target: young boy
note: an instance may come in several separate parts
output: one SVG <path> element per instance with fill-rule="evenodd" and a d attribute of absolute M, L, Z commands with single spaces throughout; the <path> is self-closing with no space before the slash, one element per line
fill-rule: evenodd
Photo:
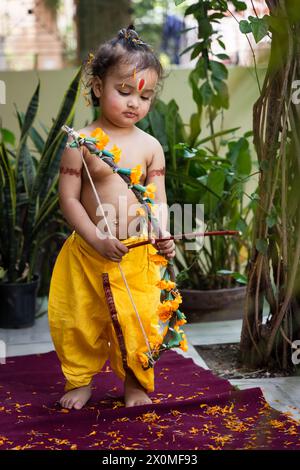
<path fill-rule="evenodd" d="M 81 150 L 91 176 L 103 206 L 110 205 L 114 210 L 108 212 L 106 221 L 115 237 L 99 237 L 98 224 L 103 221 L 78 149 L 66 148 L 63 154 L 60 167 L 59 196 L 61 210 L 74 231 L 64 244 L 54 267 L 49 294 L 49 324 L 55 346 L 66 380 L 65 393 L 59 401 L 64 408 L 81 409 L 90 398 L 92 378 L 101 369 L 108 358 L 114 371 L 124 382 L 124 404 L 128 407 L 152 403 L 147 393 L 154 390 L 154 369 L 143 370 L 136 358 L 137 351 L 143 343 L 143 337 L 118 268 L 118 263 L 121 263 L 146 332 L 150 336 L 157 325 L 156 307 L 159 303 L 160 291 L 156 285 L 159 280 L 159 268 L 149 260 L 149 253 L 157 252 L 151 244 L 128 250 L 126 244 L 132 234 L 127 231 L 135 216 L 130 209 L 138 200 L 124 181 L 103 161 L 93 155 L 83 146 Z M 100 128 L 110 142 L 105 148 L 111 152 L 115 145 L 122 150 L 118 167 L 132 168 L 141 165 L 142 173 L 140 184 L 145 185 L 153 182 L 156 186 L 155 204 L 166 203 L 166 196 L 164 180 L 165 162 L 162 147 L 156 139 L 135 126 L 149 111 L 161 73 L 160 65 L 149 46 L 141 41 L 133 29 L 120 30 L 118 37 L 101 46 L 92 63 L 91 94 L 94 102 L 100 106 L 100 118 L 78 132 L 88 136 Z M 116 330 L 109 313 L 101 277 L 102 273 L 108 273 L 116 307 L 120 331 Z M 169 258 L 175 257 L 174 241 L 156 243 L 160 253 Z M 165 214 L 161 229 L 166 235 L 167 214 Z M 121 333 L 124 343 L 123 349 L 119 339 Z M 125 200 L 127 207 L 123 210 Z"/>

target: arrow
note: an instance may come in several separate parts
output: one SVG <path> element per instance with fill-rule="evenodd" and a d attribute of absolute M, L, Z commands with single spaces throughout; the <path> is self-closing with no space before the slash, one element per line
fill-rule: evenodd
<path fill-rule="evenodd" d="M 227 230 L 229 231 L 219 231 L 201 232 L 197 232 L 183 233 L 162 238 L 156 238 L 144 240 L 140 242 L 134 243 L 127 245 L 127 248 L 133 248 L 147 244 L 151 243 L 153 244 L 158 242 L 170 240 L 174 240 L 174 241 L 189 237 L 190 238 L 194 238 L 202 236 L 236 236 L 240 235 L 240 231 L 233 231 Z"/>

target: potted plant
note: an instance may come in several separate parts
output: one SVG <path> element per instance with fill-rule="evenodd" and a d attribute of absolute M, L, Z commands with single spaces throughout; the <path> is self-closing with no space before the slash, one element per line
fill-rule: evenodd
<path fill-rule="evenodd" d="M 191 156 L 190 171 L 196 179 L 205 185 L 198 193 L 200 202 L 204 204 L 204 220 L 207 231 L 230 230 L 236 230 L 240 232 L 240 237 L 226 237 L 212 236 L 204 239 L 203 248 L 196 254 L 192 251 L 186 251 L 183 243 L 178 244 L 177 255 L 177 264 L 179 271 L 177 278 L 178 283 L 184 288 L 184 307 L 187 312 L 191 312 L 190 319 L 197 318 L 192 312 L 196 310 L 203 312 L 202 319 L 212 318 L 212 312 L 222 311 L 224 318 L 232 318 L 241 317 L 243 312 L 241 307 L 245 297 L 247 279 L 245 275 L 249 250 L 249 241 L 252 229 L 252 212 L 256 202 L 256 195 L 245 196 L 245 184 L 250 175 L 251 167 L 251 157 L 247 135 L 236 139 L 224 140 L 221 145 L 227 147 L 227 154 L 218 161 L 214 160 L 206 167 L 207 173 L 197 177 L 197 168 L 201 171 L 201 159 L 205 158 L 209 161 L 211 157 L 205 157 L 203 153 L 196 166 L 192 169 L 194 157 Z M 188 163 L 182 162 L 183 169 Z M 187 187 L 187 199 L 190 191 Z M 194 150 L 196 156 L 200 151 Z M 221 318 L 220 314 L 214 318 Z"/>
<path fill-rule="evenodd" d="M 1 298 L 0 309 L 0 328 L 19 328 L 33 325 L 35 317 L 35 300 L 40 279 L 37 270 L 42 248 L 57 235 L 55 220 L 59 209 L 57 184 L 60 158 L 66 143 L 66 136 L 61 130 L 61 126 L 66 123 L 72 125 L 75 109 L 76 98 L 79 92 L 80 70 L 79 70 L 70 85 L 64 97 L 58 114 L 45 140 L 33 126 L 39 103 L 39 94 L 40 84 L 38 84 L 29 104 L 25 115 L 16 111 L 20 127 L 20 139 L 16 149 L 10 150 L 8 140 L 13 143 L 11 136 L 5 129 L 2 133 L 2 141 L 0 145 L 0 294 Z M 34 143 L 39 159 L 29 147 L 27 143 L 29 135 Z"/>
<path fill-rule="evenodd" d="M 217 154 L 209 144 L 214 136 L 195 142 L 193 147 L 188 144 L 191 140 L 191 135 L 187 132 L 180 116 L 176 102 L 172 100 L 168 104 L 158 101 L 153 109 L 141 124 L 143 128 L 160 140 L 163 146 L 167 163 L 166 182 L 168 205 L 179 203 L 183 208 L 185 204 L 204 204 L 204 219 L 206 231 L 231 230 L 239 230 L 240 237 L 210 237 L 205 239 L 202 249 L 197 252 L 186 250 L 184 241 L 178 241 L 175 262 L 178 271 L 177 282 L 183 295 L 183 307 L 191 321 L 194 317 L 193 311 L 200 311 L 204 313 L 222 309 L 226 305 L 227 310 L 237 308 L 241 312 L 241 303 L 245 296 L 245 285 L 247 281 L 245 274 L 248 256 L 249 239 L 252 228 L 251 220 L 252 211 L 256 204 L 256 194 L 245 195 L 245 186 L 251 174 L 251 156 L 248 142 L 251 132 L 239 138 L 225 138 L 226 135 L 235 133 L 236 129 L 222 131 L 222 138 Z M 171 232 L 176 233 L 175 222 L 171 220 Z M 197 230 L 197 221 L 193 218 L 193 230 Z"/>
<path fill-rule="evenodd" d="M 224 50 L 225 46 L 213 25 L 225 16 L 228 2 L 209 2 L 197 1 L 186 9 L 185 15 L 193 14 L 198 23 L 198 41 L 182 53 L 191 50 L 191 59 L 198 59 L 194 68 L 189 75 L 189 81 L 197 111 L 192 114 L 188 123 L 183 123 L 176 101 L 172 100 L 167 104 L 158 100 L 149 114 L 141 123 L 142 128 L 156 137 L 161 143 L 164 149 L 167 164 L 166 181 L 168 203 L 193 204 L 204 204 L 204 219 L 207 231 L 222 230 L 239 230 L 241 237 L 205 237 L 203 248 L 198 252 L 185 250 L 185 242 L 178 242 L 175 262 L 178 269 L 177 282 L 183 294 L 183 307 L 190 321 L 194 316 L 190 313 L 194 311 L 208 312 L 210 317 L 213 310 L 219 310 L 226 306 L 227 314 L 232 314 L 235 306 L 240 317 L 242 313 L 242 305 L 246 292 L 245 285 L 247 280 L 245 275 L 252 227 L 252 212 L 257 204 L 257 196 L 255 190 L 249 195 L 246 190 L 246 184 L 251 176 L 251 158 L 249 140 L 252 133 L 236 136 L 238 128 L 223 130 L 221 114 L 229 107 L 227 83 L 228 71 L 223 61 L 230 58 L 224 53 L 214 53 L 211 47 L 214 38 Z M 204 116 L 211 135 L 201 138 L 202 124 Z M 247 8 L 244 2 L 232 2 L 237 11 Z M 197 226 L 194 218 L 194 229 Z"/>

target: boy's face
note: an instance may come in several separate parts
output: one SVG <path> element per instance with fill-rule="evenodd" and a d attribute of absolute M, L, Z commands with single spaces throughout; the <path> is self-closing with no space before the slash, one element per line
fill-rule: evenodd
<path fill-rule="evenodd" d="M 158 77 L 154 69 L 147 69 L 134 72 L 134 66 L 132 74 L 128 77 L 128 67 L 121 66 L 117 69 L 113 69 L 105 78 L 105 80 L 95 79 L 93 88 L 95 95 L 99 97 L 100 103 L 101 114 L 117 127 L 130 127 L 145 117 L 149 111 L 154 95 Z"/>

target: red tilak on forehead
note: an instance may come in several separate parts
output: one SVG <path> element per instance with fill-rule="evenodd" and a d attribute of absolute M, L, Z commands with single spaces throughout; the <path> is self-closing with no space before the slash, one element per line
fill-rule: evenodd
<path fill-rule="evenodd" d="M 138 86 L 138 91 L 141 91 L 143 88 L 145 84 L 145 81 L 142 77 L 139 81 Z"/>

